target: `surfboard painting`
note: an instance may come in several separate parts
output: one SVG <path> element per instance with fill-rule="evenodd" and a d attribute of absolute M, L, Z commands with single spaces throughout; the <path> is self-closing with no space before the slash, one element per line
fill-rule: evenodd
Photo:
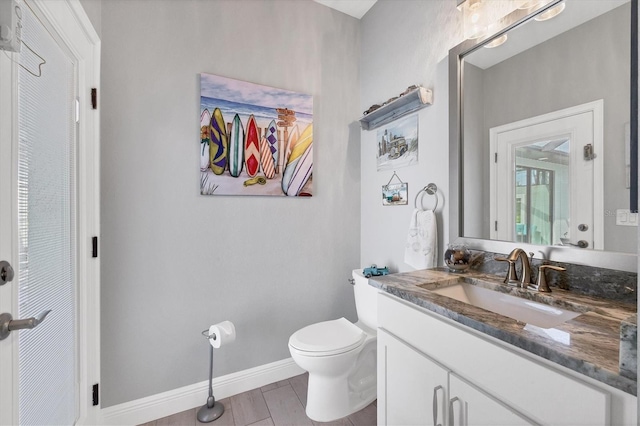
<path fill-rule="evenodd" d="M 244 147 L 245 133 L 243 124 L 238 114 L 236 114 L 231 124 L 229 135 L 229 172 L 231 176 L 238 178 L 244 167 Z"/>
<path fill-rule="evenodd" d="M 279 162 L 278 154 L 279 156 L 278 147 L 278 131 L 277 126 L 275 120 L 272 120 L 268 125 L 265 130 L 265 136 L 266 141 L 269 145 L 270 150 L 273 158 L 275 169 L 278 170 L 278 160 Z"/>
<path fill-rule="evenodd" d="M 307 149 L 312 146 L 313 138 L 313 129 L 311 123 L 303 132 L 292 148 L 290 156 L 289 156 L 285 170 L 282 176 L 282 190 L 284 194 L 291 195 L 293 191 L 289 191 L 289 188 L 293 180 L 294 173 Z M 294 195 L 297 195 L 306 181 L 296 190 Z M 306 167 L 312 169 L 312 163 Z M 312 160 L 312 150 L 309 158 Z"/>
<path fill-rule="evenodd" d="M 301 157 L 296 166 L 290 179 L 286 193 L 289 196 L 297 196 L 308 181 L 312 174 L 313 168 L 313 144 L 310 144 Z"/>
<path fill-rule="evenodd" d="M 267 179 L 272 179 L 275 174 L 275 165 L 271 151 L 267 140 L 263 137 L 260 141 L 260 156 L 261 160 L 262 170 L 264 174 Z"/>
<path fill-rule="evenodd" d="M 200 168 L 201 172 L 205 171 L 209 168 L 210 160 L 209 156 L 210 146 L 210 129 L 211 115 L 209 111 L 205 108 L 201 114 L 201 157 Z"/>
<path fill-rule="evenodd" d="M 210 132 L 211 137 L 210 150 L 210 167 L 214 174 L 220 175 L 225 171 L 227 164 L 227 158 L 228 140 L 226 126 L 221 110 L 219 108 L 215 108 L 211 121 Z"/>
<path fill-rule="evenodd" d="M 254 116 L 251 115 L 247 123 L 247 129 L 245 137 L 244 148 L 245 161 L 247 174 L 250 177 L 255 177 L 259 170 L 260 161 L 259 138 L 259 131 Z"/>
<path fill-rule="evenodd" d="M 200 77 L 200 164 L 201 182 L 200 187 L 202 195 L 239 195 L 300 197 L 313 195 L 313 142 L 312 138 L 313 110 L 313 97 L 307 94 L 252 83 L 215 75 L 202 73 Z"/>

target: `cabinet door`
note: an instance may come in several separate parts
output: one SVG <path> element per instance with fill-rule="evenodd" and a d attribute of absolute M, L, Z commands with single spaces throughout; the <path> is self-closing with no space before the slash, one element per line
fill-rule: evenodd
<path fill-rule="evenodd" d="M 496 399 L 452 373 L 449 373 L 449 391 L 450 397 L 448 410 L 449 426 L 456 426 L 460 425 L 469 426 L 487 425 L 488 426 L 503 426 L 536 425 L 537 423 L 527 418 L 505 404 Z"/>
<path fill-rule="evenodd" d="M 447 392 L 447 371 L 415 349 L 380 329 L 378 333 L 378 420 L 380 424 L 393 426 L 398 425 L 429 425 L 440 426 L 446 424 Z"/>

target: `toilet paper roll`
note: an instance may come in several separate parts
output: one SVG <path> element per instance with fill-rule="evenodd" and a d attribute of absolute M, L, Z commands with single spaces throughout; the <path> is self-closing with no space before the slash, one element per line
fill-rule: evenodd
<path fill-rule="evenodd" d="M 235 341 L 236 335 L 235 327 L 233 323 L 229 321 L 223 321 L 223 322 L 216 324 L 210 326 L 209 331 L 209 341 L 213 348 L 219 348 L 222 346 Z"/>

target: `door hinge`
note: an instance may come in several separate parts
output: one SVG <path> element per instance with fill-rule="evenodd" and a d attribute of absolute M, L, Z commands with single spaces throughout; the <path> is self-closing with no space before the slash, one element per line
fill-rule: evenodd
<path fill-rule="evenodd" d="M 91 97 L 92 109 L 96 110 L 97 108 L 97 90 L 96 88 L 92 88 L 91 91 Z"/>
<path fill-rule="evenodd" d="M 497 163 L 498 161 L 498 153 L 496 153 L 498 152 L 494 153 L 494 162 Z"/>
<path fill-rule="evenodd" d="M 496 220 L 494 223 L 494 230 L 497 231 L 498 229 L 498 223 Z"/>
<path fill-rule="evenodd" d="M 92 390 L 92 405 L 95 406 L 99 405 L 99 383 L 98 385 L 97 383 L 93 385 Z"/>
<path fill-rule="evenodd" d="M 92 237 L 92 256 L 93 258 L 97 258 L 98 256 L 98 238 L 99 237 L 96 236 Z"/>

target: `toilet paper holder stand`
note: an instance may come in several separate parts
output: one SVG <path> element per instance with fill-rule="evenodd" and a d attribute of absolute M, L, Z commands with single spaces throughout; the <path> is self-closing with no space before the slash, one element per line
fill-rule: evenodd
<path fill-rule="evenodd" d="M 211 422 L 222 416 L 224 412 L 224 408 L 223 404 L 216 402 L 213 393 L 212 381 L 213 375 L 213 346 L 209 343 L 210 351 L 209 387 L 209 394 L 207 399 L 207 403 L 198 410 L 197 417 L 200 422 L 205 423 Z M 209 335 L 209 329 L 202 331 L 202 335 L 208 340 L 212 339 L 215 340 L 218 338 L 215 333 Z"/>

